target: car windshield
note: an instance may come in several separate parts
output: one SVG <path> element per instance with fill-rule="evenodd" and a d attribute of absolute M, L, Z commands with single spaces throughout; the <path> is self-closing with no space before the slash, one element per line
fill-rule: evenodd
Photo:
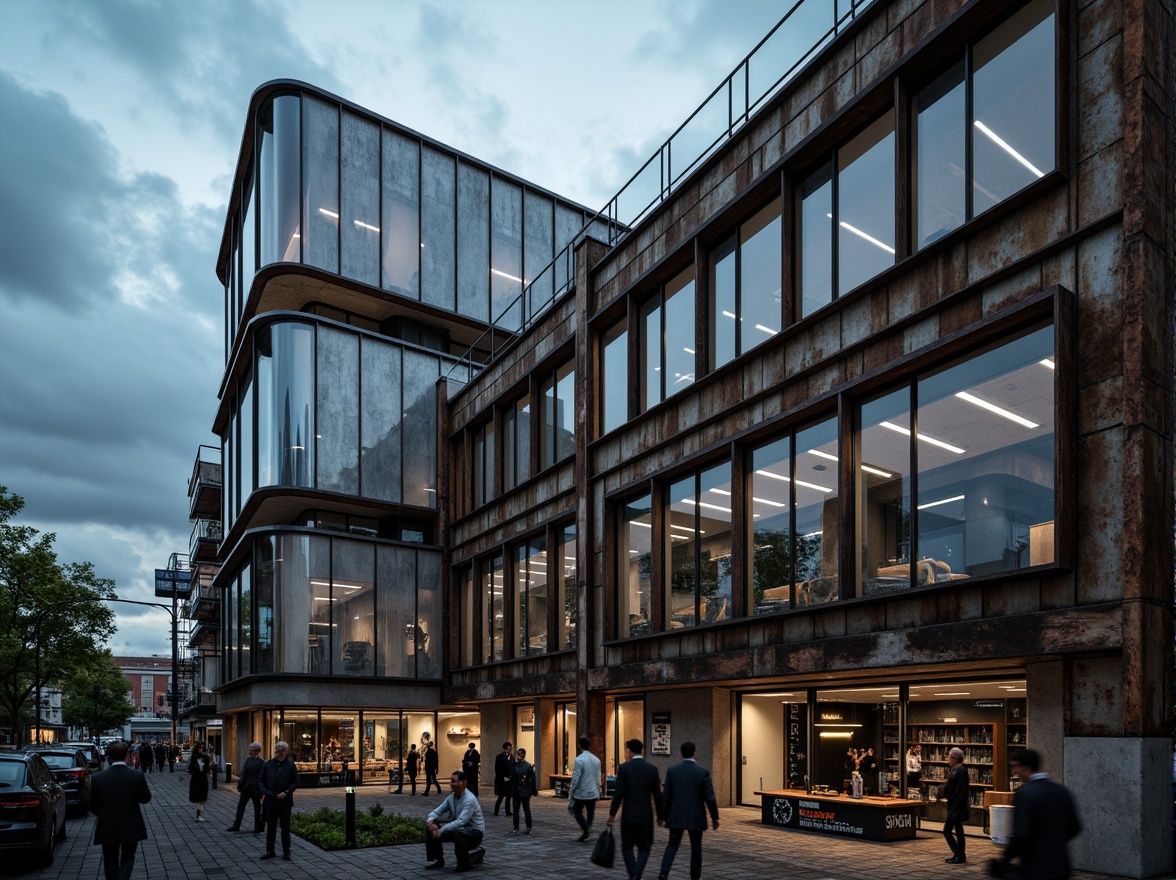
<path fill-rule="evenodd" d="M 67 769 L 75 766 L 75 758 L 69 754 L 48 754 L 42 753 L 42 756 L 50 768 L 59 769 Z"/>
<path fill-rule="evenodd" d="M 25 766 L 23 762 L 13 761 L 0 761 L 0 787 L 9 787 L 22 785 L 24 781 L 25 770 Z"/>

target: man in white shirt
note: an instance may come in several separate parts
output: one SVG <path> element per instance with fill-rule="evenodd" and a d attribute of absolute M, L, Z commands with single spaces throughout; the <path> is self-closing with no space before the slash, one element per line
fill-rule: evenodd
<path fill-rule="evenodd" d="M 569 795 L 573 800 L 573 816 L 583 832 L 578 841 L 584 842 L 589 840 L 597 801 L 600 795 L 601 762 L 589 749 L 591 743 L 588 737 L 582 736 L 577 740 L 580 751 L 574 761 L 572 776 L 569 785 Z"/>
<path fill-rule="evenodd" d="M 473 793 L 469 791 L 467 777 L 464 771 L 455 771 L 450 778 L 451 794 L 427 816 L 427 832 L 426 841 L 427 869 L 439 869 L 445 866 L 442 842 L 453 841 L 457 863 L 456 872 L 464 872 L 480 862 L 484 851 L 480 846 L 484 836 L 485 825 L 480 805 Z"/>

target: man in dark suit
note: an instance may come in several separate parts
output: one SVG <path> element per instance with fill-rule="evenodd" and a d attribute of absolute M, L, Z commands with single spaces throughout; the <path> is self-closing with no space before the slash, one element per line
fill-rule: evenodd
<path fill-rule="evenodd" d="M 143 772 L 126 766 L 128 747 L 124 741 L 116 741 L 107 747 L 108 769 L 94 775 L 91 784 L 90 811 L 96 815 L 94 843 L 102 845 L 105 880 L 127 880 L 132 873 L 138 841 L 147 839 L 147 832 L 140 805 L 152 800 Z"/>
<path fill-rule="evenodd" d="M 1014 810 L 1012 835 L 1000 860 L 1005 867 L 1015 858 L 1020 858 L 1022 880 L 1065 880 L 1071 873 L 1067 843 L 1081 831 L 1081 824 L 1070 792 L 1062 785 L 1052 780 L 1040 770 L 1040 757 L 1035 750 L 1025 749 L 1013 752 L 1009 758 L 1010 771 L 1023 783 L 1014 794 Z"/>
<path fill-rule="evenodd" d="M 499 810 L 505 798 L 506 804 L 506 816 L 512 816 L 512 799 L 511 794 L 513 782 L 514 761 L 512 743 L 508 741 L 503 743 L 502 751 L 495 757 L 495 771 L 494 792 L 497 796 L 494 811 L 495 816 L 499 815 Z"/>
<path fill-rule="evenodd" d="M 627 760 L 618 767 L 613 798 L 610 806 L 607 826 L 612 828 L 617 811 L 622 810 L 620 840 L 623 857 L 630 880 L 640 880 L 652 848 L 655 818 L 660 825 L 663 817 L 660 776 L 656 767 L 643 759 L 643 741 L 631 738 L 625 744 Z M 635 846 L 637 851 L 635 857 L 633 851 Z"/>
<path fill-rule="evenodd" d="M 697 764 L 694 758 L 696 747 L 691 741 L 681 743 L 680 750 L 683 760 L 667 770 L 663 792 L 665 823 L 669 829 L 669 841 L 664 853 L 658 880 L 666 880 L 685 831 L 689 834 L 691 853 L 690 880 L 700 880 L 702 865 L 702 835 L 707 826 L 707 812 L 709 812 L 713 830 L 719 828 L 718 807 L 709 770 Z"/>
<path fill-rule="evenodd" d="M 442 790 L 438 780 L 439 760 L 439 754 L 434 744 L 431 742 L 427 744 L 423 758 L 426 780 L 424 796 L 429 796 L 431 786 L 436 786 L 438 794 L 442 794 Z"/>
<path fill-rule="evenodd" d="M 266 852 L 260 858 L 264 860 L 275 858 L 275 839 L 280 822 L 284 860 L 291 860 L 291 844 L 290 821 L 293 803 L 292 796 L 298 785 L 299 779 L 297 769 L 293 761 L 288 759 L 288 743 L 278 741 L 275 745 L 274 755 L 263 767 L 260 780 L 260 787 L 266 819 Z"/>
<path fill-rule="evenodd" d="M 252 833 L 260 833 L 263 829 L 261 806 L 260 777 L 265 763 L 261 757 L 261 743 L 254 742 L 249 746 L 247 758 L 238 776 L 237 788 L 239 793 L 239 799 L 233 825 L 225 830 L 232 832 L 239 832 L 247 804 L 252 802 L 254 817 Z"/>
<path fill-rule="evenodd" d="M 468 789 L 476 798 L 478 795 L 478 778 L 480 767 L 481 756 L 474 742 L 470 742 L 469 747 L 462 760 L 462 767 L 467 777 Z"/>

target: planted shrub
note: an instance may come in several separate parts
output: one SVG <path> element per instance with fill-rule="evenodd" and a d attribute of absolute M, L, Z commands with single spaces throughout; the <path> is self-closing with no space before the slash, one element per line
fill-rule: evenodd
<path fill-rule="evenodd" d="M 384 815 L 383 807 L 377 803 L 368 808 L 367 813 L 356 813 L 356 843 L 359 848 L 421 844 L 425 839 L 425 823 L 423 819 L 407 817 L 396 814 Z M 324 807 L 316 812 L 307 814 L 295 814 L 291 816 L 291 829 L 293 833 L 325 850 L 341 849 L 346 847 L 346 817 L 345 812 Z"/>

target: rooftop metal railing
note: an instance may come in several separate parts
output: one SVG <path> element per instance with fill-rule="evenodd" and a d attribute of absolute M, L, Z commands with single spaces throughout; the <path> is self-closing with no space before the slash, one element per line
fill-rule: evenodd
<path fill-rule="evenodd" d="M 779 21 L 725 79 L 673 133 L 592 219 L 580 230 L 535 279 L 528 280 L 520 294 L 511 301 L 450 372 L 466 364 L 470 380 L 494 360 L 499 352 L 530 326 L 574 284 L 574 249 L 590 235 L 613 247 L 673 193 L 686 178 L 745 126 L 751 117 L 802 70 L 806 64 L 848 27 L 873 0 L 795 0 Z"/>

